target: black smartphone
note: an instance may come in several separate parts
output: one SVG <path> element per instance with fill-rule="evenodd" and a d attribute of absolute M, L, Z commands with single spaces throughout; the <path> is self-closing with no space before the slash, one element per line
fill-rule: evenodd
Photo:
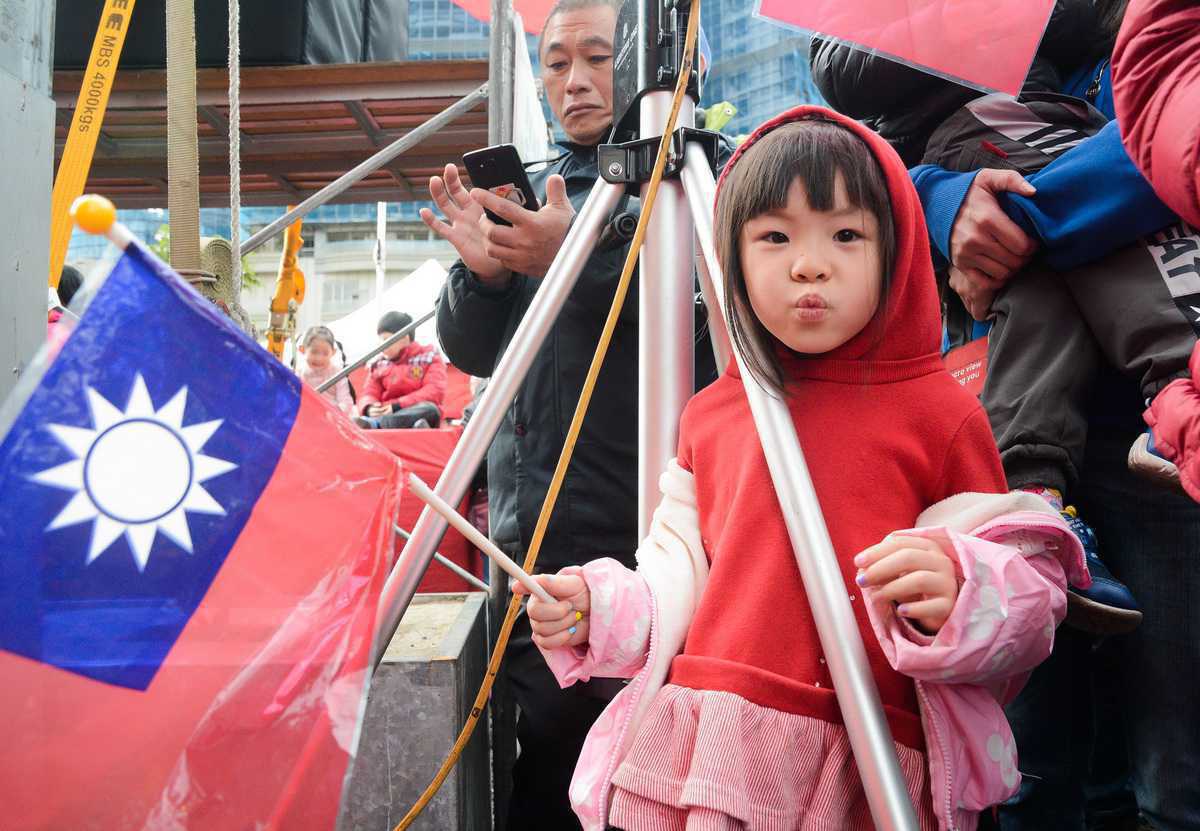
<path fill-rule="evenodd" d="M 511 144 L 501 144 L 465 153 L 462 158 L 474 187 L 481 187 L 528 210 L 537 211 L 539 204 L 515 146 Z M 487 209 L 486 214 L 493 223 L 507 226 L 512 224 Z"/>

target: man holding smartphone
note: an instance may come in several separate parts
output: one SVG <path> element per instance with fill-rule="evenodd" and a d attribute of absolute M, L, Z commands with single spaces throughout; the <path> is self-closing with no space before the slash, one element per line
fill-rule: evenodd
<path fill-rule="evenodd" d="M 552 111 L 566 136 L 565 154 L 529 178 L 543 206 L 532 212 L 481 187 L 468 192 L 452 164 L 430 182 L 430 191 L 444 219 L 425 208 L 421 216 L 428 226 L 455 246 L 461 258 L 451 269 L 438 308 L 438 336 L 452 364 L 475 376 L 490 377 L 598 176 L 595 151 L 612 126 L 613 41 L 620 0 L 559 0 L 548 15 L 539 46 L 542 78 Z M 488 458 L 490 526 L 492 539 L 515 560 L 523 560 L 628 251 L 628 245 L 594 251 L 532 364 L 492 444 Z M 537 572 L 551 572 L 609 555 L 632 567 L 637 546 L 638 305 L 636 280 L 624 306 L 537 563 Z M 579 829 L 568 801 L 568 785 L 586 733 L 620 685 L 606 678 L 560 690 L 530 638 L 528 620 L 522 614 L 514 628 L 507 659 L 509 678 L 520 712 L 517 729 L 520 753 L 515 766 L 508 829 Z M 697 345 L 697 380 L 702 385 L 715 378 L 711 348 L 706 338 Z M 499 226 L 484 216 L 484 207 L 512 224 Z"/>

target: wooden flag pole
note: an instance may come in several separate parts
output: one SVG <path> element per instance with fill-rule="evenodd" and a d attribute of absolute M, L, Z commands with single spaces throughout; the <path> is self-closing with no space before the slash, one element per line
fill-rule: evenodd
<path fill-rule="evenodd" d="M 410 474 L 408 478 L 410 490 L 420 499 L 440 514 L 453 526 L 497 564 L 504 571 L 523 585 L 533 594 L 546 603 L 553 604 L 559 602 L 551 595 L 513 560 L 506 555 L 488 538 L 463 517 L 451 506 L 443 500 L 415 474 Z"/>

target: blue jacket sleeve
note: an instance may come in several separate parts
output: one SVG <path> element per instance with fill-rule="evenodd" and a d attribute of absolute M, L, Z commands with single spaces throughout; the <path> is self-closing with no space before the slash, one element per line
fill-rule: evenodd
<path fill-rule="evenodd" d="M 920 165 L 911 169 L 909 173 L 922 205 L 933 249 L 932 253 L 935 266 L 944 268 L 949 262 L 950 236 L 955 220 L 967 193 L 978 171 L 968 172 L 952 172 L 935 165 Z"/>
<path fill-rule="evenodd" d="M 1000 200 L 1007 213 L 1033 237 L 1042 241 L 1047 264 L 1058 270 L 1065 270 L 1095 260 L 1177 220 L 1174 214 L 1160 201 L 1123 148 L 1115 120 L 1043 169 L 1026 178 L 1038 189 L 1034 197 L 1024 197 L 1009 193 L 1001 194 Z"/>

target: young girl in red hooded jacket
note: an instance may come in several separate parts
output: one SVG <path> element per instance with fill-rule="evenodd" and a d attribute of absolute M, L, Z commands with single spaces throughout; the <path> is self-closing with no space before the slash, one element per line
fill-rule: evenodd
<path fill-rule="evenodd" d="M 986 414 L 946 372 L 939 357 L 939 309 L 922 211 L 903 164 L 888 144 L 859 124 L 821 108 L 800 106 L 763 125 L 739 148 L 718 183 L 715 228 L 731 333 L 756 382 L 787 401 L 855 613 L 905 782 L 922 829 L 974 829 L 979 811 L 1006 799 L 1018 786 L 1016 751 L 1002 708 L 1051 648 L 1055 628 L 1065 614 L 1065 581 L 1089 583 L 1080 545 L 1050 505 L 1032 494 L 1008 494 Z M 661 480 L 662 498 L 633 572 L 608 558 L 537 578 L 559 602 L 527 602 L 535 640 L 562 685 L 601 676 L 633 679 L 594 725 L 574 772 L 570 800 L 585 829 L 636 831 L 755 829 L 869 829 L 873 826 L 826 662 L 736 363 L 691 401 L 682 416 L 678 454 Z"/>

